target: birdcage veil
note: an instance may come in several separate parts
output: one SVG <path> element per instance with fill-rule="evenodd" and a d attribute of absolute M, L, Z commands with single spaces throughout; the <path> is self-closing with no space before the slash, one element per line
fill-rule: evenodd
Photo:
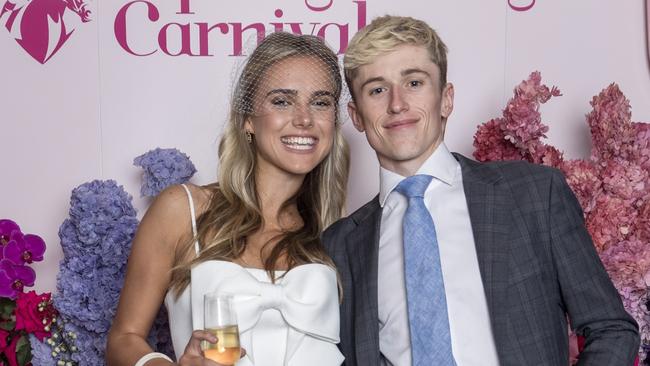
<path fill-rule="evenodd" d="M 319 37 L 308 35 L 296 35 L 285 32 L 268 33 L 258 44 L 256 35 L 248 40 L 244 47 L 247 56 L 238 61 L 235 65 L 232 77 L 231 112 L 247 116 L 259 116 L 281 107 L 287 113 L 297 112 L 315 114 L 334 113 L 335 122 L 339 123 L 343 120 L 341 114 L 342 107 L 349 99 L 349 94 L 343 82 L 340 60 L 332 49 Z M 305 76 L 305 87 L 296 90 L 285 85 L 284 78 L 288 73 L 295 72 L 295 61 L 301 59 L 300 66 Z M 304 67 L 310 72 L 305 73 Z"/>

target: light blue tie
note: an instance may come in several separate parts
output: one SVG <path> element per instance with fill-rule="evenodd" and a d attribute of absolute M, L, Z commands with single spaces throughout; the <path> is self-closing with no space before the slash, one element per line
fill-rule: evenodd
<path fill-rule="evenodd" d="M 405 277 L 411 342 L 412 366 L 456 366 L 452 352 L 447 306 L 438 245 L 435 228 L 432 218 L 424 203 L 424 193 L 433 177 L 426 175 L 415 175 L 405 179 L 394 189 L 408 198 L 408 205 L 403 222 L 403 234 Z"/>

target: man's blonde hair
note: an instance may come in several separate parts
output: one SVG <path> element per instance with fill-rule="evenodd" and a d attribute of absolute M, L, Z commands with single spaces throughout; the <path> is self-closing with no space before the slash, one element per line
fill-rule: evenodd
<path fill-rule="evenodd" d="M 351 93 L 354 98 L 352 82 L 355 78 L 360 67 L 373 62 L 376 57 L 392 51 L 399 46 L 406 44 L 426 47 L 428 51 L 432 62 L 438 66 L 440 73 L 440 87 L 443 88 L 446 83 L 447 63 L 447 47 L 434 30 L 426 22 L 409 17 L 386 15 L 375 19 L 367 26 L 358 32 L 351 40 L 344 56 L 344 69 L 346 82 Z"/>

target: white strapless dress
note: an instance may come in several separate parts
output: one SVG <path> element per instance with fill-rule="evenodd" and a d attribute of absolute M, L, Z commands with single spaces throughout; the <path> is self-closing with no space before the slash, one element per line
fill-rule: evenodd
<path fill-rule="evenodd" d="M 265 270 L 246 268 L 228 261 L 212 260 L 197 264 L 191 271 L 191 283 L 177 299 L 169 291 L 165 299 L 174 349 L 177 357 L 181 356 L 194 330 L 203 329 L 203 295 L 207 293 L 220 292 L 232 294 L 239 327 L 241 345 L 248 353 L 235 365 L 240 366 L 301 366 L 305 365 L 322 366 L 341 365 L 344 359 L 336 345 L 339 341 L 339 310 L 336 271 L 330 267 L 320 264 L 307 264 L 293 268 L 272 285 Z"/>

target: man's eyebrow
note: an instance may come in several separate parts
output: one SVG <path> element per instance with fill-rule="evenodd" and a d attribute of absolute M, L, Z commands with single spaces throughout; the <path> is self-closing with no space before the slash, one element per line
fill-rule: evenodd
<path fill-rule="evenodd" d="M 268 96 L 274 94 L 280 94 L 297 95 L 297 90 L 293 89 L 272 89 L 265 95 Z"/>
<path fill-rule="evenodd" d="M 400 73 L 402 77 L 414 74 L 419 73 L 425 74 L 426 76 L 431 77 L 430 73 L 425 70 L 418 68 L 411 68 L 403 70 Z M 366 80 L 361 84 L 360 88 L 363 89 L 366 85 L 374 82 L 378 82 L 385 81 L 384 77 L 379 76 L 377 77 L 373 77 Z"/>
<path fill-rule="evenodd" d="M 417 73 L 422 73 L 430 77 L 432 76 L 426 71 L 422 69 L 416 68 L 410 68 L 402 71 L 401 72 L 401 76 L 406 76 Z"/>
<path fill-rule="evenodd" d="M 366 80 L 361 84 L 360 89 L 362 89 L 368 84 L 375 82 L 380 82 L 385 80 L 385 78 L 383 77 L 373 77 Z"/>

